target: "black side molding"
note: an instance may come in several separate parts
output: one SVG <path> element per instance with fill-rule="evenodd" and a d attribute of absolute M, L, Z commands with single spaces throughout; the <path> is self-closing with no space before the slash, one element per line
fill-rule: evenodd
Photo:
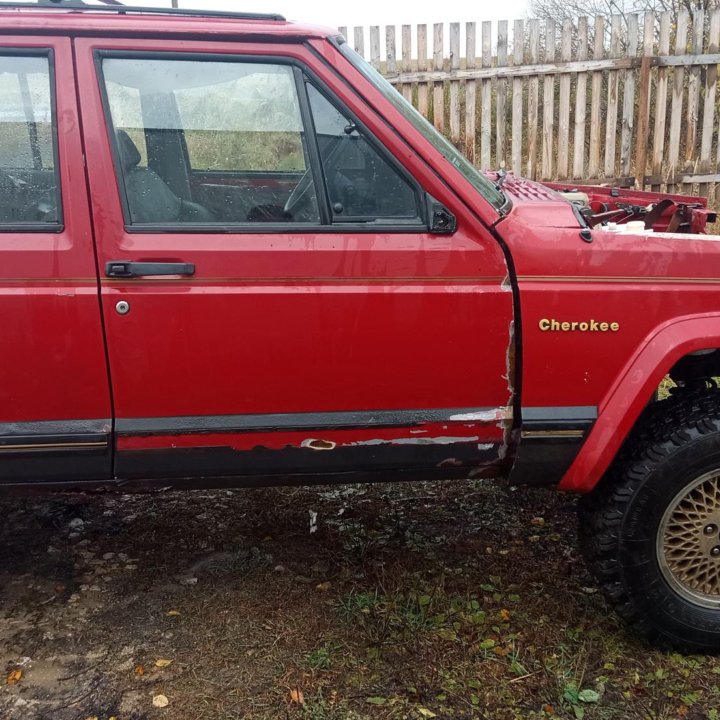
<path fill-rule="evenodd" d="M 597 418 L 597 408 L 593 406 L 553 406 L 521 408 L 522 421 L 520 439 L 515 462 L 509 477 L 511 484 L 553 485 L 559 482 L 576 457 L 587 435 Z"/>

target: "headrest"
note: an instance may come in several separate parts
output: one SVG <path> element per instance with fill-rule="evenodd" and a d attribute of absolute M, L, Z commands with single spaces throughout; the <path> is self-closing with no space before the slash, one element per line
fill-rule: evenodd
<path fill-rule="evenodd" d="M 137 147 L 126 131 L 122 130 L 118 130 L 116 134 L 118 143 L 119 154 L 123 170 L 128 171 L 136 167 L 141 162 L 141 154 Z"/>

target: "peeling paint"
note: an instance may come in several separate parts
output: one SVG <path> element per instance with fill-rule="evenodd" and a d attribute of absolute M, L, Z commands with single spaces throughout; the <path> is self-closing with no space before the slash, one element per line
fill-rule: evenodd
<path fill-rule="evenodd" d="M 479 436 L 463 436 L 459 437 L 439 437 L 417 438 L 376 439 L 360 441 L 349 443 L 350 446 L 366 446 L 390 444 L 391 445 L 441 445 L 461 443 L 479 442 Z"/>
<path fill-rule="evenodd" d="M 332 450 L 336 448 L 337 444 L 336 442 L 318 439 L 307 439 L 302 441 L 301 447 L 311 449 L 317 451 L 323 451 Z"/>
<path fill-rule="evenodd" d="M 504 420 L 512 413 L 508 407 L 501 407 L 493 410 L 480 411 L 476 412 L 452 415 L 449 420 L 457 422 L 491 422 L 497 420 Z"/>

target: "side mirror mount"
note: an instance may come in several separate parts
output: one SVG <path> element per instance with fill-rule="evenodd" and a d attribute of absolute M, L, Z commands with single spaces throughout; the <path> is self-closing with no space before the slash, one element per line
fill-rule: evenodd
<path fill-rule="evenodd" d="M 457 228 L 457 220 L 453 213 L 433 197 L 428 194 L 426 197 L 427 201 L 428 229 L 431 234 L 453 234 Z"/>

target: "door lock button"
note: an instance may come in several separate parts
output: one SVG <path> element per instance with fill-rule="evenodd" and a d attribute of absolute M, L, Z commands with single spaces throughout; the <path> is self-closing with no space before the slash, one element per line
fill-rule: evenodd
<path fill-rule="evenodd" d="M 127 315 L 130 310 L 130 304 L 126 301 L 123 300 L 116 303 L 116 311 L 121 315 Z"/>

